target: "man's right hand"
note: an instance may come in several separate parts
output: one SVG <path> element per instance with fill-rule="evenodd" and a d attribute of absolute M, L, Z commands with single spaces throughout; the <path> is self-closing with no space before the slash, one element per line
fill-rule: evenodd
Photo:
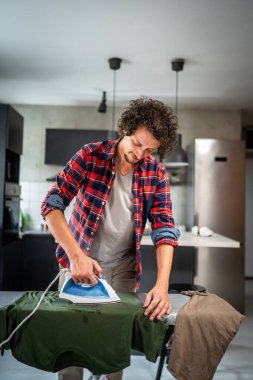
<path fill-rule="evenodd" d="M 102 270 L 100 266 L 97 262 L 97 261 L 89 257 L 82 253 L 82 254 L 77 257 L 77 258 L 70 260 L 70 266 L 71 276 L 74 282 L 77 283 L 81 283 L 85 282 L 95 286 L 98 282 L 96 278 L 96 274 L 100 279 L 102 275 Z"/>
<path fill-rule="evenodd" d="M 65 251 L 67 254 L 70 261 L 70 267 L 72 279 L 76 283 L 82 282 L 86 282 L 91 284 L 95 286 L 98 282 L 95 276 L 102 277 L 102 270 L 98 263 L 93 259 L 89 258 L 81 249 L 77 243 L 66 221 L 64 214 L 61 210 L 55 209 L 48 213 L 45 217 L 50 230 L 56 240 Z"/>

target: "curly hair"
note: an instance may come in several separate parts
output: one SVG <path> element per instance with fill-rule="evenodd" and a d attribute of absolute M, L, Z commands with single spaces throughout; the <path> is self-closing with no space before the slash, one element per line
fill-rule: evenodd
<path fill-rule="evenodd" d="M 118 121 L 118 126 L 121 135 L 128 134 L 126 135 L 131 135 L 141 126 L 145 126 L 152 135 L 160 142 L 160 146 L 158 149 L 158 153 L 162 158 L 166 152 L 170 152 L 173 150 L 176 144 L 177 126 L 176 117 L 173 112 L 172 109 L 160 101 L 151 99 L 151 98 L 142 97 L 135 100 L 131 100 L 129 105 L 123 112 Z"/>

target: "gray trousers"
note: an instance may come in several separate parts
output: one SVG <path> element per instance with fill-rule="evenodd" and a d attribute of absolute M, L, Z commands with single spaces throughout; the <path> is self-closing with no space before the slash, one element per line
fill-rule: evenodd
<path fill-rule="evenodd" d="M 103 274 L 106 278 L 107 282 L 111 285 L 116 292 L 135 292 L 136 281 L 135 278 L 135 259 L 132 263 L 126 262 L 122 263 L 116 267 L 111 269 L 107 268 L 103 268 Z M 77 367 L 68 367 L 58 372 L 58 380 L 83 380 L 83 368 Z M 110 374 L 104 375 L 100 377 L 96 376 L 88 378 L 89 380 L 93 379 L 110 380 L 122 380 L 123 376 L 123 370 Z M 64 273 L 61 273 L 59 281 L 59 290 L 64 282 Z"/>

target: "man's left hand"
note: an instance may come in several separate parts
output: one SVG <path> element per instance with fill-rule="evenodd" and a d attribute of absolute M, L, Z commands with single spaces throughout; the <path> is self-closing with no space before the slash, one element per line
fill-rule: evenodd
<path fill-rule="evenodd" d="M 156 317 L 159 321 L 163 316 L 163 315 L 168 314 L 171 312 L 171 305 L 169 299 L 168 290 L 165 291 L 164 288 L 161 288 L 157 286 L 156 286 L 148 293 L 147 293 L 145 302 L 144 303 L 144 308 L 147 308 L 146 309 L 144 313 L 147 317 L 149 315 L 150 320 L 154 320 Z"/>

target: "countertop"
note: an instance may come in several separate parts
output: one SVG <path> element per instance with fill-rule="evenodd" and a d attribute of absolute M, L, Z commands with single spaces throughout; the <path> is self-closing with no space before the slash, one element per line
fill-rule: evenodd
<path fill-rule="evenodd" d="M 183 232 L 180 237 L 179 240 L 179 246 L 181 247 L 185 246 L 186 247 L 204 247 L 235 248 L 239 248 L 240 246 L 240 242 L 229 238 L 219 234 L 215 233 L 211 236 L 207 237 L 195 236 L 190 232 Z M 141 244 L 144 245 L 153 245 L 150 235 L 144 235 Z"/>
<path fill-rule="evenodd" d="M 195 236 L 190 232 L 182 232 L 179 239 L 179 243 L 180 247 L 203 247 L 236 248 L 240 248 L 240 242 L 229 238 L 225 236 L 215 233 L 211 236 L 207 237 Z M 21 234 L 22 236 L 29 235 L 40 237 L 45 237 L 52 236 L 50 231 L 31 230 L 33 231 L 27 231 Z M 153 245 L 150 235 L 144 233 L 141 243 L 143 245 Z"/>
<path fill-rule="evenodd" d="M 52 236 L 51 232 L 49 230 L 43 231 L 38 229 L 36 230 L 28 230 L 20 233 L 20 238 L 21 238 L 27 235 L 30 235 L 38 237 L 48 237 Z"/>

